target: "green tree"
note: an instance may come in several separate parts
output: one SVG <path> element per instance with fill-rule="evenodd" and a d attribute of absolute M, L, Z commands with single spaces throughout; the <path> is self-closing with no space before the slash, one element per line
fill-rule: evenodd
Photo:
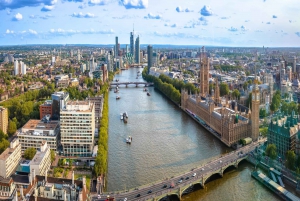
<path fill-rule="evenodd" d="M 6 139 L 6 135 L 0 128 L 0 142 L 2 139 Z"/>
<path fill-rule="evenodd" d="M 267 115 L 266 109 L 262 108 L 261 108 L 259 112 L 259 117 L 261 118 L 265 118 Z"/>
<path fill-rule="evenodd" d="M 267 148 L 266 149 L 265 154 L 270 157 L 270 158 L 274 160 L 275 158 L 276 160 L 277 154 L 277 149 L 275 144 L 268 144 Z"/>
<path fill-rule="evenodd" d="M 244 82 L 243 87 L 244 90 L 247 90 L 248 86 L 248 82 Z"/>
<path fill-rule="evenodd" d="M 27 148 L 24 152 L 24 158 L 30 160 L 32 160 L 36 153 L 36 149 L 32 147 L 31 148 Z"/>
<path fill-rule="evenodd" d="M 262 136 L 265 137 L 267 136 L 268 131 L 268 127 L 262 127 L 264 128 L 260 128 L 259 130 Z"/>
<path fill-rule="evenodd" d="M 240 98 L 240 94 L 239 90 L 235 89 L 234 89 L 232 93 L 232 95 L 234 98 L 239 100 Z"/>
<path fill-rule="evenodd" d="M 280 91 L 276 91 L 272 98 L 272 102 L 270 106 L 270 110 L 273 112 L 277 111 L 280 106 L 281 98 L 281 96 Z"/>
<path fill-rule="evenodd" d="M 221 83 L 220 86 L 220 96 L 224 96 L 229 94 L 229 88 L 227 84 L 228 83 Z"/>
<path fill-rule="evenodd" d="M 294 152 L 295 151 L 290 150 L 288 152 L 287 150 L 286 157 L 286 167 L 292 170 L 295 170 L 296 156 Z"/>
<path fill-rule="evenodd" d="M 3 139 L 0 140 L 0 154 L 2 154 L 2 152 L 6 150 L 9 146 L 10 145 L 9 141 L 3 138 Z"/>
<path fill-rule="evenodd" d="M 16 133 L 17 128 L 16 123 L 13 121 L 9 120 L 8 127 L 8 135 L 10 136 L 14 135 L 15 131 Z"/>
<path fill-rule="evenodd" d="M 51 164 L 55 159 L 55 151 L 53 150 L 50 151 L 51 159 Z"/>

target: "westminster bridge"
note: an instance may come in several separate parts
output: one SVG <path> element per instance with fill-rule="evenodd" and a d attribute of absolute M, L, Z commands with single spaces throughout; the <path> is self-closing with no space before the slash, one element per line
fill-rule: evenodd
<path fill-rule="evenodd" d="M 126 85 L 124 86 L 128 87 L 128 85 L 136 85 L 137 88 L 139 85 L 142 85 L 146 87 L 149 86 L 153 86 L 153 83 L 149 82 L 111 82 L 110 85 L 110 87 L 115 86 L 117 87 L 121 85 Z"/>
<path fill-rule="evenodd" d="M 160 201 L 164 199 L 169 196 L 177 196 L 181 200 L 182 195 L 192 192 L 194 190 L 194 186 L 200 186 L 204 189 L 206 188 L 205 185 L 213 175 L 218 175 L 223 178 L 224 171 L 229 168 L 233 167 L 237 168 L 239 163 L 247 158 L 248 154 L 261 144 L 259 142 L 254 142 L 241 148 L 231 152 L 218 157 L 214 158 L 200 167 L 195 168 L 191 170 L 180 175 L 174 176 L 170 178 L 149 184 L 141 186 L 136 188 L 123 191 L 113 192 L 105 192 L 100 194 L 101 198 L 96 194 L 91 196 L 93 201 L 102 201 L 107 200 L 107 197 L 114 198 L 117 200 L 123 200 L 126 198 L 131 201 L 133 200 L 140 201 Z"/>

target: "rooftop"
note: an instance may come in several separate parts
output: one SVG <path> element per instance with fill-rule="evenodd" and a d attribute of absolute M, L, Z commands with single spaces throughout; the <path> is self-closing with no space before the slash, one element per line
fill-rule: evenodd
<path fill-rule="evenodd" d="M 20 144 L 14 148 L 12 148 L 8 147 L 0 156 L 0 160 L 6 160 L 14 151 L 19 145 L 20 147 Z"/>
<path fill-rule="evenodd" d="M 45 156 L 46 153 L 49 148 L 48 146 L 46 150 L 42 152 L 42 151 L 37 150 L 37 151 L 33 159 L 31 160 L 30 165 L 40 165 L 41 162 Z"/>
<path fill-rule="evenodd" d="M 58 125 L 59 127 L 59 121 L 49 121 L 45 123 L 44 121 L 40 120 L 38 120 L 32 119 L 28 121 L 22 128 L 22 129 L 35 130 L 53 130 L 57 128 Z"/>

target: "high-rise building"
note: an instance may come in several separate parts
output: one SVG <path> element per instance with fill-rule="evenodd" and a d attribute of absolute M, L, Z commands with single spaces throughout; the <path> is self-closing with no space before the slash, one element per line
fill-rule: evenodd
<path fill-rule="evenodd" d="M 151 45 L 148 45 L 147 48 L 148 62 L 148 75 L 150 71 L 150 69 L 153 65 L 153 49 Z"/>
<path fill-rule="evenodd" d="M 20 61 L 21 73 L 22 75 L 26 75 L 26 64 L 24 62 Z"/>
<path fill-rule="evenodd" d="M 0 107 L 0 129 L 6 134 L 7 134 L 8 124 L 8 109 L 1 106 Z"/>
<path fill-rule="evenodd" d="M 116 35 L 115 40 L 115 57 L 116 59 L 119 55 L 119 47 L 118 38 Z"/>
<path fill-rule="evenodd" d="M 130 52 L 133 57 L 134 55 L 134 32 L 130 32 Z"/>
<path fill-rule="evenodd" d="M 52 115 L 51 119 L 56 120 L 58 120 L 60 116 L 60 110 L 64 108 L 66 104 L 66 103 L 69 99 L 69 93 L 61 91 L 57 92 L 55 92 L 55 93 L 51 95 L 52 99 Z"/>
<path fill-rule="evenodd" d="M 135 44 L 135 63 L 140 64 L 140 44 L 139 35 L 136 39 Z"/>
<path fill-rule="evenodd" d="M 126 48 L 125 52 L 126 54 L 129 53 L 129 49 L 127 44 L 126 43 Z"/>
<path fill-rule="evenodd" d="M 72 156 L 83 157 L 92 156 L 94 144 L 95 126 L 95 108 L 94 104 L 89 101 L 80 101 L 67 101 L 66 107 L 62 108 L 60 112 L 61 132 L 61 143 L 63 147 L 63 155 L 68 156 Z"/>
<path fill-rule="evenodd" d="M 14 63 L 14 75 L 19 75 L 19 64 L 18 60 L 15 60 Z"/>
<path fill-rule="evenodd" d="M 254 141 L 258 140 L 259 132 L 259 115 L 260 107 L 259 109 L 260 103 L 260 92 L 257 81 L 259 80 L 255 79 L 255 83 L 252 92 L 252 106 L 251 121 L 252 137 L 253 141 Z"/>
<path fill-rule="evenodd" d="M 206 97 L 209 93 L 209 59 L 206 55 L 204 48 L 203 48 L 201 53 L 200 56 L 200 72 L 199 70 L 200 76 L 199 74 L 200 82 L 200 92 L 203 97 Z"/>
<path fill-rule="evenodd" d="M 41 104 L 39 108 L 40 112 L 40 119 L 44 118 L 47 114 L 51 119 L 52 113 L 52 100 L 47 100 L 42 104 Z"/>

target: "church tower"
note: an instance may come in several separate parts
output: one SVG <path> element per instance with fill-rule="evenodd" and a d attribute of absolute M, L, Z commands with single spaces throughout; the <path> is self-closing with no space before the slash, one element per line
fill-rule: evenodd
<path fill-rule="evenodd" d="M 215 87 L 214 96 L 214 100 L 218 105 L 220 102 L 220 91 L 219 87 L 218 78 L 216 78 L 216 82 L 215 85 L 216 83 Z"/>
<path fill-rule="evenodd" d="M 258 82 L 255 78 L 254 85 L 252 92 L 252 105 L 251 122 L 251 128 L 252 136 L 251 134 L 253 141 L 254 141 L 258 140 L 259 132 L 259 115 L 260 97 L 260 93 L 258 85 Z"/>
<path fill-rule="evenodd" d="M 200 74 L 199 79 L 200 77 L 200 92 L 203 97 L 206 97 L 209 92 L 209 60 L 205 52 L 204 46 L 203 45 L 200 55 Z"/>

